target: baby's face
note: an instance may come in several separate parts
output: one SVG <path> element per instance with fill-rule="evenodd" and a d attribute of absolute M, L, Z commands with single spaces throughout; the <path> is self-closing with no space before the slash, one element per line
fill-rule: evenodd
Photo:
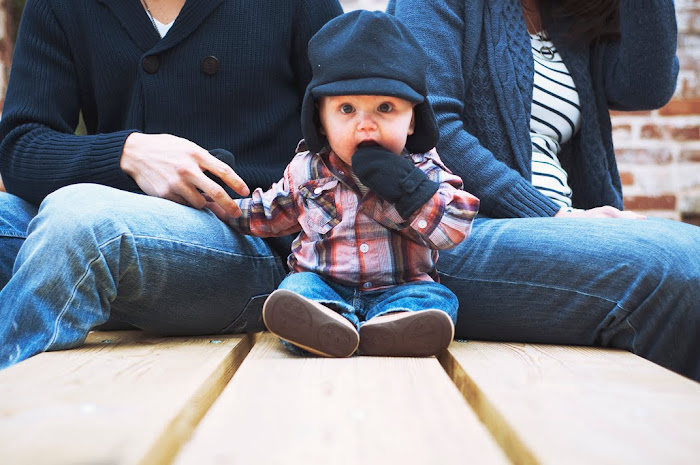
<path fill-rule="evenodd" d="M 405 146 L 408 135 L 414 134 L 414 104 L 401 98 L 385 96 L 365 95 L 349 95 L 347 96 L 328 96 L 319 98 L 319 111 L 322 129 L 328 139 L 331 148 L 346 164 L 351 165 L 351 158 L 358 147 L 369 145 L 379 145 L 392 152 L 400 154 Z"/>

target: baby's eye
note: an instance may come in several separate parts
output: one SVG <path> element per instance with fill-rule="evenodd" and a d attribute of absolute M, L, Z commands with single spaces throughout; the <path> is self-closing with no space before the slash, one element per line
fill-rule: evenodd
<path fill-rule="evenodd" d="M 380 104 L 378 108 L 378 111 L 383 113 L 387 113 L 393 110 L 393 105 L 390 103 L 386 102 L 381 104 Z"/>
<path fill-rule="evenodd" d="M 351 104 L 345 104 L 341 106 L 340 111 L 341 113 L 345 114 L 349 114 L 353 113 L 355 109 L 354 108 Z"/>

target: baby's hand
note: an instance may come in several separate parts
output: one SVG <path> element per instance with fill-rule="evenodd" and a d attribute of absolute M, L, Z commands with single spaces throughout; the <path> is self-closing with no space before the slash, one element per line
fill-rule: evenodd
<path fill-rule="evenodd" d="M 422 207 L 435 193 L 439 189 L 439 184 L 428 179 L 427 175 L 413 164 L 411 159 L 393 153 L 380 146 L 361 147 L 352 155 L 352 167 L 355 174 L 361 182 L 382 199 L 394 204 L 399 214 L 405 219 L 409 218 L 414 212 Z"/>

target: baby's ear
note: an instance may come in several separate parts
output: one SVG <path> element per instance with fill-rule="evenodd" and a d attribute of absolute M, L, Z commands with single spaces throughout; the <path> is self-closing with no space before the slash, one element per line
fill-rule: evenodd
<path fill-rule="evenodd" d="M 413 109 L 412 112 L 412 117 L 409 125 L 407 134 L 411 136 L 414 132 L 415 128 L 415 109 Z"/>

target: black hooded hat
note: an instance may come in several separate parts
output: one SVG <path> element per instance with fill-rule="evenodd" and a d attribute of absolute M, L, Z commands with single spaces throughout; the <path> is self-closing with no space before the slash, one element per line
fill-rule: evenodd
<path fill-rule="evenodd" d="M 376 11 L 356 10 L 337 17 L 327 23 L 311 39 L 307 48 L 313 76 L 304 96 L 301 114 L 302 131 L 309 151 L 318 152 L 327 144 L 327 139 L 320 132 L 320 121 L 315 99 L 324 96 L 355 95 L 381 95 L 401 98 L 414 103 L 415 123 L 414 133 L 408 136 L 405 148 L 414 153 L 426 152 L 436 146 L 439 135 L 434 113 L 427 99 L 426 71 L 428 67 L 428 56 L 410 30 L 398 19 L 388 14 Z"/>

